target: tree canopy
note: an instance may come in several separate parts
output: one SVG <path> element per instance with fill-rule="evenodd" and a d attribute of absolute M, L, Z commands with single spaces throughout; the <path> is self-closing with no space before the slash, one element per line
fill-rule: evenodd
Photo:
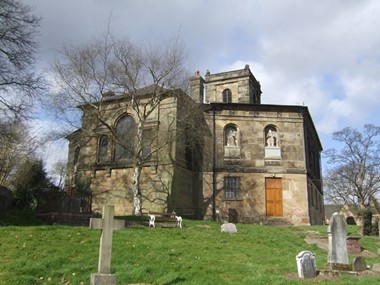
<path fill-rule="evenodd" d="M 380 143 L 379 139 L 380 133 L 380 127 L 369 124 L 365 124 L 362 131 L 353 128 L 347 127 L 340 131 L 333 133 L 333 139 L 340 143 L 343 147 L 339 150 L 333 149 L 327 150 L 325 155 L 328 159 L 328 164 L 332 166 L 327 170 L 327 174 L 324 179 L 325 196 L 328 200 L 338 204 L 355 205 L 357 209 L 368 207 L 376 196 L 380 194 Z"/>
<path fill-rule="evenodd" d="M 38 17 L 32 14 L 33 9 L 29 6 L 15 0 L 2 0 L 0 3 L 0 117 L 15 117 L 25 116 L 26 112 L 30 110 L 33 100 L 43 88 L 43 80 L 35 71 L 33 67 L 35 63 L 35 55 L 37 47 L 37 37 L 40 20 Z"/>

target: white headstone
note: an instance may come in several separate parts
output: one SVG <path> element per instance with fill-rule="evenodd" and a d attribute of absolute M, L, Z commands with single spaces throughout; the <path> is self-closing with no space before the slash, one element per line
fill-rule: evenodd
<path fill-rule="evenodd" d="M 299 277 L 304 279 L 309 278 L 314 278 L 316 275 L 316 266 L 315 255 L 309 251 L 301 251 L 296 257 L 298 272 Z"/>
<path fill-rule="evenodd" d="M 349 264 L 347 249 L 347 237 L 346 222 L 344 216 L 338 213 L 335 213 L 331 216 L 328 230 L 329 249 L 328 256 L 328 262 L 331 264 Z"/>
<path fill-rule="evenodd" d="M 221 232 L 232 233 L 237 233 L 237 229 L 235 224 L 231 223 L 224 223 L 221 227 Z"/>

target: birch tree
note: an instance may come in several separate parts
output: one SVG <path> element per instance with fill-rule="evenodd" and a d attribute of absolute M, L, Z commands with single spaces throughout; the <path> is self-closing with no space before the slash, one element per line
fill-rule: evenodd
<path fill-rule="evenodd" d="M 78 105 L 91 109 L 98 123 L 108 130 L 111 138 L 118 146 L 123 148 L 130 153 L 133 166 L 132 192 L 133 194 L 134 214 L 140 214 L 142 209 L 141 182 L 141 174 L 144 164 L 151 155 L 159 150 L 164 145 L 156 145 L 147 152 L 145 151 L 155 138 L 148 138 L 144 133 L 144 128 L 148 118 L 168 95 L 175 96 L 186 88 L 189 77 L 184 67 L 185 59 L 185 50 L 177 39 L 171 40 L 163 46 L 155 46 L 148 44 L 137 44 L 125 39 L 116 39 L 109 32 L 101 38 L 94 40 L 82 46 L 64 47 L 59 56 L 52 66 L 57 93 L 54 97 L 54 106 L 60 109 L 60 113 L 71 126 L 77 126 L 80 121 L 75 110 Z M 125 137 L 118 137 L 115 129 L 105 115 L 105 109 L 110 96 L 116 97 L 132 108 L 136 123 L 135 128 L 130 134 L 133 138 L 133 144 Z M 141 96 L 145 94 L 149 93 L 149 96 Z"/>

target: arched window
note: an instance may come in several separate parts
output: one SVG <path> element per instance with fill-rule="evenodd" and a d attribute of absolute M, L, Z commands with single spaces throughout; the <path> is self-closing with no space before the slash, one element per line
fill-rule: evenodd
<path fill-rule="evenodd" d="M 223 98 L 223 102 L 226 103 L 231 103 L 232 101 L 232 94 L 230 89 L 225 89 L 222 93 Z"/>
<path fill-rule="evenodd" d="M 134 141 L 136 133 L 136 125 L 134 120 L 131 116 L 127 115 L 123 115 L 123 116 L 119 118 L 116 124 L 116 134 L 115 147 L 114 160 L 117 161 L 131 159 L 133 155 L 134 151 Z"/>
<path fill-rule="evenodd" d="M 98 155 L 98 163 L 104 163 L 108 161 L 108 148 L 109 140 L 108 136 L 104 135 L 102 135 L 99 140 Z"/>

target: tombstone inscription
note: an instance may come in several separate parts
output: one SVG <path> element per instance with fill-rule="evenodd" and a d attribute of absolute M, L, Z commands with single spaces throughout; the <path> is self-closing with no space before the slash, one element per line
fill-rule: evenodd
<path fill-rule="evenodd" d="M 91 218 L 89 227 L 92 229 L 101 229 L 102 231 L 100 241 L 99 252 L 98 273 L 91 274 L 91 278 L 90 285 L 116 285 L 116 276 L 112 274 L 110 270 L 111 260 L 112 242 L 112 238 L 113 230 L 121 229 L 125 227 L 125 220 L 114 220 L 114 205 L 104 205 L 103 208 L 103 214 L 101 219 L 97 218 Z"/>

